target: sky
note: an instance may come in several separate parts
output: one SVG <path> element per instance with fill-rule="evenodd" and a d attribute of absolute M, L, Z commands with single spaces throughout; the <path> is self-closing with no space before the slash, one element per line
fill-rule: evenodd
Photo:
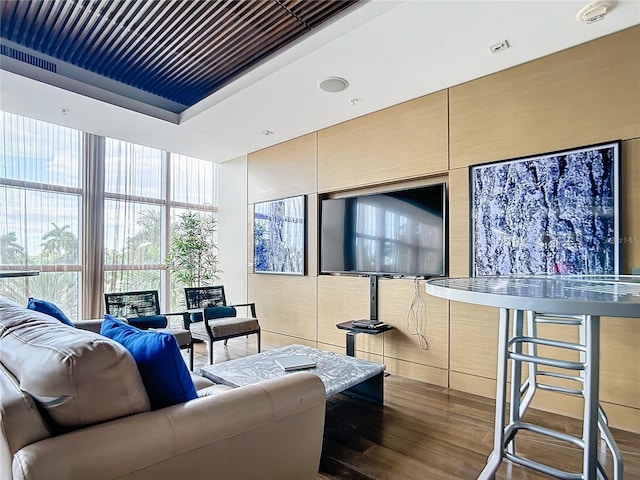
<path fill-rule="evenodd" d="M 52 222 L 59 226 L 69 225 L 76 236 L 80 237 L 82 206 L 82 168 L 83 132 L 0 111 L 0 180 L 4 185 L 0 184 L 0 236 L 14 231 L 29 256 L 35 255 L 41 250 L 42 236 L 53 228 Z M 166 177 L 162 151 L 107 138 L 105 142 L 105 192 L 133 194 L 144 199 L 163 199 L 166 188 L 163 182 Z M 171 169 L 172 195 L 176 201 L 215 205 L 217 166 L 211 162 L 178 155 L 172 155 Z M 132 212 L 137 215 L 142 208 L 161 208 L 156 205 L 147 204 L 131 209 L 122 208 L 122 202 L 113 200 L 105 202 L 105 230 L 108 248 L 123 249 L 126 238 L 137 233 L 136 219 L 126 219 L 127 213 Z M 21 182 L 53 185 L 53 191 L 21 188 Z"/>

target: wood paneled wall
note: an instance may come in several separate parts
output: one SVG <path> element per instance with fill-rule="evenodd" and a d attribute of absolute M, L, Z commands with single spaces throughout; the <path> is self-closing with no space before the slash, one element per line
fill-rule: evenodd
<path fill-rule="evenodd" d="M 622 169 L 621 178 L 623 185 L 621 202 L 623 218 L 622 225 L 623 242 L 621 246 L 622 254 L 622 267 L 624 272 L 631 273 L 634 267 L 640 269 L 640 213 L 638 209 L 640 205 L 640 137 L 632 140 L 625 141 L 622 146 Z M 640 86 L 637 94 L 640 98 Z M 637 114 L 640 118 L 640 109 Z"/>
<path fill-rule="evenodd" d="M 640 87 L 640 28 L 635 27 L 610 36 L 575 47 L 450 89 L 450 141 L 451 168 L 465 167 L 469 165 L 615 140 L 636 138 L 640 129 L 640 112 L 638 106 Z"/>
<path fill-rule="evenodd" d="M 306 193 L 308 201 L 307 275 L 303 277 L 255 274 L 249 269 L 249 300 L 257 302 L 266 339 L 275 344 L 301 343 L 335 351 L 345 351 L 345 334 L 334 326 L 339 322 L 369 317 L 369 287 L 368 278 L 318 274 L 318 195 L 391 185 L 409 180 L 428 183 L 437 177 L 447 180 L 449 213 L 449 276 L 469 275 L 469 165 L 529 155 L 619 139 L 623 140 L 622 156 L 623 208 L 623 269 L 626 274 L 640 265 L 640 84 L 640 27 L 636 27 L 532 62 L 346 122 L 249 155 L 248 160 L 249 212 L 255 202 Z M 490 397 L 495 392 L 497 329 L 497 309 L 446 301 L 424 294 L 424 283 L 403 279 L 382 279 L 379 284 L 379 318 L 396 328 L 380 336 L 357 335 L 357 355 L 386 364 L 389 372 Z M 602 338 L 601 398 L 613 426 L 640 433 L 640 369 L 628 367 L 640 364 L 640 319 L 603 319 Z M 535 407 L 580 417 L 580 402 L 548 394 L 536 399 Z M 551 327 L 548 335 L 572 339 L 577 333 Z M 415 297 L 424 303 L 414 321 L 408 309 Z M 428 343 L 427 349 L 419 347 L 415 324 Z"/>
<path fill-rule="evenodd" d="M 640 206 L 638 191 L 640 168 L 640 28 L 635 28 L 458 86 L 450 88 L 450 141 L 449 202 L 454 205 L 450 210 L 450 275 L 464 276 L 469 274 L 469 256 L 455 252 L 469 252 L 468 166 L 485 162 L 518 157 L 618 139 L 622 139 L 623 273 L 631 273 L 631 268 L 640 266 L 640 216 L 632 210 Z M 640 320 L 603 318 L 602 334 L 601 399 L 607 411 L 615 411 L 615 423 L 622 428 L 640 432 L 640 411 L 637 400 L 640 394 L 640 371 L 620 367 L 624 365 L 640 365 Z M 484 379 L 495 379 L 495 348 L 498 331 L 491 319 L 497 317 L 497 309 L 483 308 L 451 302 L 451 387 L 475 393 L 488 390 Z M 581 403 L 547 393 L 537 398 L 534 406 L 579 417 Z M 560 326 L 547 333 L 554 338 L 566 335 Z M 468 342 L 471 337 L 479 342 Z"/>
<path fill-rule="evenodd" d="M 317 185 L 316 173 L 317 169 L 317 133 L 312 133 L 275 146 L 248 155 L 248 200 L 250 204 L 262 201 L 278 199 L 302 194 L 315 193 Z"/>
<path fill-rule="evenodd" d="M 262 330 L 285 335 L 314 342 L 317 340 L 317 325 L 316 318 L 317 312 L 316 277 L 310 276 L 301 277 L 285 275 L 250 274 L 248 284 L 248 296 L 251 302 L 255 302 Z"/>
<path fill-rule="evenodd" d="M 430 173 L 444 172 L 448 169 L 447 92 L 442 91 L 318 131 L 318 192 L 330 192 L 420 177 Z"/>

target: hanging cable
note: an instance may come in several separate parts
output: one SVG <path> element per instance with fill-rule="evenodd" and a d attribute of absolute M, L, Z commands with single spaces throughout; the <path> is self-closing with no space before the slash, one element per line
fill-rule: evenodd
<path fill-rule="evenodd" d="M 406 317 L 406 323 L 407 331 L 409 334 L 417 337 L 418 345 L 421 350 L 429 350 L 429 344 L 422 331 L 426 331 L 426 319 L 425 322 L 424 328 L 421 328 L 421 311 L 426 310 L 426 306 L 422 300 L 420 294 L 420 279 L 415 277 L 413 285 L 414 289 L 412 299 Z"/>

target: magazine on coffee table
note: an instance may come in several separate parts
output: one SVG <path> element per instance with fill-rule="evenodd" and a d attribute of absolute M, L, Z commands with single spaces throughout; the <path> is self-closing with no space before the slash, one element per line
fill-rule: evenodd
<path fill-rule="evenodd" d="M 311 368 L 316 368 L 316 362 L 304 355 L 291 355 L 279 357 L 275 359 L 276 363 L 285 371 L 290 371 Z"/>

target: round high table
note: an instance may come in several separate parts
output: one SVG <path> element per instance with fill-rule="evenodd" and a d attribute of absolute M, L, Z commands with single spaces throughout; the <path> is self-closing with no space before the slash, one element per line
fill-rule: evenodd
<path fill-rule="evenodd" d="M 622 457 L 608 427 L 606 416 L 599 404 L 600 316 L 640 318 L 640 276 L 598 276 L 592 275 L 554 276 L 518 276 L 431 279 L 426 284 L 426 293 L 445 299 L 500 308 L 496 401 L 493 451 L 478 479 L 493 479 L 504 457 L 513 462 L 562 479 L 581 479 L 590 480 L 608 478 L 597 458 L 598 430 L 612 453 L 614 478 L 622 480 L 624 471 Z M 584 397 L 584 409 L 582 439 L 523 421 L 523 417 L 537 389 L 551 390 L 561 394 L 580 395 Z M 518 430 L 527 430 L 571 443 L 584 450 L 582 473 L 566 472 L 519 455 L 515 447 Z M 577 325 L 580 331 L 579 344 L 538 337 L 536 327 L 538 323 Z M 537 346 L 547 346 L 579 352 L 580 361 L 569 361 L 538 355 Z M 507 361 L 512 361 L 509 418 L 506 424 L 507 384 Z M 577 384 L 577 388 L 543 384 L 544 379 L 550 377 Z M 523 383 L 522 368 L 524 363 L 530 368 L 528 377 Z M 510 336 L 510 322 L 514 329 Z M 553 367 L 545 372 L 544 367 Z"/>

